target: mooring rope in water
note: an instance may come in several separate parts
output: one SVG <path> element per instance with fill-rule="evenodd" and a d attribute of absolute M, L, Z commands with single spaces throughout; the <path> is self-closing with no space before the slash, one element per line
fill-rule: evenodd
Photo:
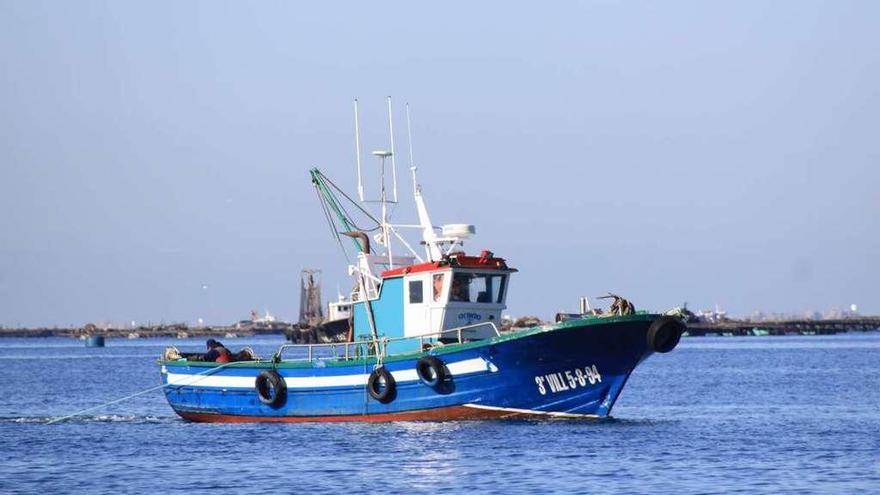
<path fill-rule="evenodd" d="M 208 377 L 211 372 L 215 372 L 234 364 L 249 363 L 254 363 L 259 361 L 238 361 L 236 362 L 224 363 L 219 366 L 208 369 L 202 372 L 191 375 L 193 377 L 200 377 L 197 379 L 189 382 L 183 385 L 167 383 L 152 387 L 119 399 L 116 399 L 102 404 L 78 411 L 72 414 L 50 420 L 45 424 L 49 425 L 70 419 L 79 415 L 96 410 L 140 396 L 156 390 L 172 386 L 182 386 L 193 385 L 203 378 Z"/>

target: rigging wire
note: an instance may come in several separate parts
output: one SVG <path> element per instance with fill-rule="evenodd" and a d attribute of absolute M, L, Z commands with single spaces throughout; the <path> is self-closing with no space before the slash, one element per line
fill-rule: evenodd
<path fill-rule="evenodd" d="M 330 227 L 331 232 L 336 239 L 345 258 L 347 263 L 351 265 L 351 259 L 341 239 L 340 235 L 333 222 L 332 217 L 327 205 L 321 195 L 319 188 L 315 184 L 316 195 L 317 195 L 323 211 L 325 219 Z"/>
<path fill-rule="evenodd" d="M 342 211 L 346 217 L 349 223 L 357 230 L 364 232 L 373 232 L 379 230 L 382 226 L 379 224 L 372 228 L 368 229 L 361 227 L 355 223 L 350 213 L 346 210 L 344 206 L 340 204 L 336 204 Z"/>
<path fill-rule="evenodd" d="M 337 198 L 328 188 L 321 173 L 316 168 L 311 171 L 314 186 L 315 185 L 319 195 L 319 199 L 325 204 L 328 209 L 332 209 L 345 232 L 352 230 L 352 226 L 348 217 L 344 214 Z M 353 241 L 355 247 L 362 250 L 364 246 L 358 243 L 354 238 Z M 331 223 L 335 231 L 335 223 L 331 218 Z"/>
<path fill-rule="evenodd" d="M 366 216 L 371 220 L 376 223 L 376 227 L 369 229 L 362 229 L 358 227 L 359 230 L 371 232 L 381 228 L 381 222 L 349 196 L 331 180 L 322 173 L 318 172 L 322 180 L 328 184 Z M 351 217 L 340 203 L 338 206 L 345 211 L 349 221 L 356 227 Z"/>

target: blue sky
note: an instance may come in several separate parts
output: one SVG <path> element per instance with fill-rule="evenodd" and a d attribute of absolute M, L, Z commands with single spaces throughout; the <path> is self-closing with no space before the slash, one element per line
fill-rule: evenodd
<path fill-rule="evenodd" d="M 857 304 L 863 313 L 880 313 L 878 298 L 880 116 L 880 5 L 875 2 L 573 2 L 556 5 L 444 3 L 298 5 L 292 2 L 51 2 L 0 1 L 0 325 L 79 325 L 92 321 L 230 321 L 245 318 L 252 307 L 295 319 L 300 268 L 323 268 L 326 297 L 347 284 L 345 264 L 326 227 L 307 173 L 315 165 L 343 186 L 355 187 L 351 98 L 361 98 L 365 149 L 387 148 L 384 96 L 396 97 L 398 155 L 405 158 L 403 103 L 411 103 L 416 161 L 434 223 L 473 222 L 479 231 L 469 250 L 490 249 L 519 269 L 509 296 L 510 314 L 549 316 L 559 310 L 575 310 L 579 295 L 625 294 L 640 308 L 665 309 L 688 301 L 692 309 L 719 305 L 741 316 L 757 310 L 793 312 Z M 407 203 L 399 208 L 400 221 L 414 218 Z"/>

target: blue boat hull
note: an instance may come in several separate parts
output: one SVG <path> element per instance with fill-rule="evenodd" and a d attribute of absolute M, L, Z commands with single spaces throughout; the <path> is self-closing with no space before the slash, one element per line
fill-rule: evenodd
<path fill-rule="evenodd" d="M 433 351 L 386 358 L 383 365 L 394 377 L 394 393 L 384 401 L 375 400 L 367 391 L 367 378 L 376 366 L 376 360 L 316 360 L 303 362 L 215 364 L 180 361 L 161 362 L 166 397 L 173 409 L 183 418 L 195 421 L 357 421 L 436 420 L 534 416 L 575 417 L 603 417 L 609 415 L 628 378 L 638 364 L 656 350 L 651 327 L 659 315 L 634 315 L 623 317 L 576 320 L 508 333 L 483 341 L 437 347 Z M 262 403 L 253 384 L 262 371 L 272 369 L 283 377 L 287 390 L 285 401 L 273 406 Z M 433 388 L 420 380 L 415 370 L 418 359 L 431 354 L 442 362 L 449 376 Z M 677 343 L 683 324 L 673 339 Z"/>

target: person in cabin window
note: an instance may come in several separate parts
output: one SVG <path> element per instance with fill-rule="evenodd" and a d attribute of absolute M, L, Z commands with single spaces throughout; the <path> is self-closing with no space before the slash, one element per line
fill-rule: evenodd
<path fill-rule="evenodd" d="M 458 274 L 453 277 L 450 301 L 460 301 L 467 302 L 469 301 L 468 288 L 468 281 L 467 275 Z"/>
<path fill-rule="evenodd" d="M 433 300 L 436 302 L 440 301 L 442 295 L 443 281 L 443 274 L 433 274 Z"/>

